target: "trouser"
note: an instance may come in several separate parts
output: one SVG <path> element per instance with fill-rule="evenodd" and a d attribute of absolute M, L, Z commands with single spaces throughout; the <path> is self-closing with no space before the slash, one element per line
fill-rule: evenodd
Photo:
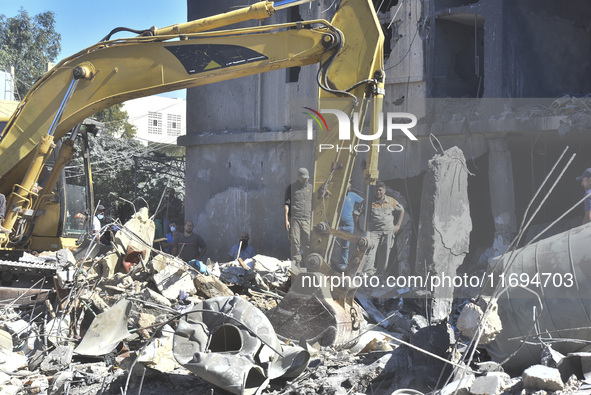
<path fill-rule="evenodd" d="M 290 231 L 289 231 L 291 246 L 291 255 L 292 259 L 299 263 L 302 261 L 302 256 L 305 256 L 307 254 L 310 242 L 310 231 L 311 227 L 310 220 L 298 219 L 293 219 L 290 223 Z"/>
<path fill-rule="evenodd" d="M 0 194 L 0 220 L 4 218 L 5 217 L 6 207 L 6 198 L 4 194 Z"/>
<path fill-rule="evenodd" d="M 372 247 L 369 251 L 366 264 L 364 268 L 364 272 L 370 274 L 387 275 L 388 271 L 388 263 L 391 250 L 394 244 L 394 235 L 393 231 L 370 231 L 368 235 L 372 243 Z"/>
<path fill-rule="evenodd" d="M 339 243 L 341 250 L 341 257 L 342 259 L 341 264 L 346 265 L 348 264 L 349 252 L 350 242 L 342 239 L 339 239 Z M 339 229 L 340 230 L 353 234 L 354 232 L 354 225 L 343 225 L 345 226 L 340 226 Z"/>

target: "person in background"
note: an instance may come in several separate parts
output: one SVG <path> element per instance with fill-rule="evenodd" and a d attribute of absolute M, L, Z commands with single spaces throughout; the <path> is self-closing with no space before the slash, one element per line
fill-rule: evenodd
<path fill-rule="evenodd" d="M 286 188 L 284 204 L 284 215 L 285 227 L 289 235 L 291 246 L 291 258 L 294 264 L 299 266 L 302 261 L 302 255 L 306 255 L 310 244 L 311 223 L 312 187 L 309 181 L 309 171 L 305 168 L 298 169 L 298 179 Z"/>
<path fill-rule="evenodd" d="M 6 206 L 6 198 L 4 194 L 0 194 L 0 223 L 4 223 L 3 222 L 5 216 Z M 5 234 L 7 234 L 11 233 L 11 230 L 3 227 L 4 226 L 0 226 L 0 233 Z"/>
<path fill-rule="evenodd" d="M 184 228 L 184 232 L 179 235 L 174 241 L 172 252 L 172 255 L 177 256 L 187 262 L 195 259 L 201 261 L 205 255 L 207 250 L 207 246 L 202 237 L 193 231 L 194 226 L 192 221 L 186 221 Z"/>
<path fill-rule="evenodd" d="M 99 233 L 101 229 L 101 222 L 104 218 L 105 211 L 105 207 L 104 206 L 99 204 L 96 209 L 95 215 L 93 219 L 93 235 L 95 235 Z"/>
<path fill-rule="evenodd" d="M 584 215 L 582 220 L 582 224 L 587 224 L 585 223 L 591 222 L 591 168 L 587 168 L 582 174 L 582 175 L 576 178 L 576 180 L 581 182 L 581 186 L 582 186 L 585 192 L 586 199 L 584 201 Z"/>
<path fill-rule="evenodd" d="M 352 191 L 352 186 L 351 181 L 348 182 L 347 194 L 344 202 L 339 224 L 339 229 L 349 233 L 353 234 L 355 230 L 355 225 L 360 213 L 355 211 L 355 205 L 365 202 L 364 201 L 363 197 Z M 340 264 L 341 269 L 344 269 L 348 263 L 349 255 L 349 242 L 345 240 L 339 239 L 341 250 L 341 254 L 342 260 Z"/>
<path fill-rule="evenodd" d="M 373 246 L 369 252 L 364 270 L 365 273 L 372 274 L 385 275 L 388 271 L 388 265 L 391 248 L 394 244 L 395 234 L 399 231 L 405 212 L 401 204 L 391 197 L 386 195 L 386 185 L 381 181 L 376 182 L 375 199 L 372 203 L 369 212 L 369 238 L 371 239 Z"/>
<path fill-rule="evenodd" d="M 165 237 L 166 237 L 166 241 L 161 242 L 161 246 L 165 249 L 163 250 L 168 253 L 172 251 L 172 245 L 174 244 L 175 234 L 175 232 L 177 236 L 181 233 L 177 231 L 177 226 L 175 222 L 170 222 L 169 226 L 170 232 L 167 233 Z"/>
<path fill-rule="evenodd" d="M 228 253 L 230 260 L 234 260 L 238 258 L 238 251 L 240 251 L 239 256 L 242 260 L 246 260 L 246 259 L 254 257 L 256 254 L 255 250 L 252 246 L 248 244 L 249 240 L 249 234 L 245 232 L 240 234 L 239 243 L 234 245 Z"/>

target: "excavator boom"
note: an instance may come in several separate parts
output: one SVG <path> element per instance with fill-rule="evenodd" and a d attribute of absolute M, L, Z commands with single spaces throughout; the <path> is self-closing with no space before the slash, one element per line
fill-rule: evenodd
<path fill-rule="evenodd" d="M 34 227 L 35 222 L 53 188 L 47 188 L 39 198 L 32 190 L 56 141 L 77 127 L 86 118 L 107 107 L 130 99 L 227 80 L 278 69 L 318 63 L 319 113 L 335 111 L 346 115 L 349 125 L 354 118 L 362 131 L 366 113 L 371 109 L 370 128 L 376 128 L 384 91 L 383 54 L 383 33 L 370 0 L 342 0 L 332 22 L 317 20 L 230 30 L 210 30 L 250 19 L 260 19 L 272 15 L 276 9 L 272 2 L 264 1 L 239 10 L 165 28 L 148 30 L 138 37 L 103 41 L 63 60 L 36 82 L 21 102 L 0 136 L 0 193 L 9 195 L 5 227 Z M 295 331 L 324 344 L 343 343 L 360 329 L 361 315 L 353 300 L 355 289 L 347 286 L 332 290 L 323 288 L 307 293 L 297 293 L 305 276 L 330 276 L 338 274 L 329 266 L 331 250 L 356 153 L 342 149 L 335 151 L 316 151 L 313 187 L 312 241 L 306 263 L 308 271 L 297 278 L 294 289 L 272 316 L 278 333 Z M 326 128 L 315 135 L 315 146 L 330 144 L 341 147 L 355 145 L 357 137 L 339 141 L 339 118 L 326 115 Z M 308 310 L 320 325 L 308 325 L 306 320 L 295 319 L 298 303 L 302 300 L 320 300 L 320 304 Z M 367 244 L 366 239 L 353 237 L 358 252 L 347 270 L 347 275 L 354 275 L 360 267 Z M 70 140 L 60 162 L 62 167 L 71 155 L 73 145 Z M 11 241 L 7 235 L 0 235 L 0 246 L 10 247 Z M 366 173 L 366 181 L 371 184 L 377 177 L 376 171 Z M 285 0 L 276 8 L 302 3 L 296 0 Z M 368 163 L 368 169 L 376 169 L 375 164 Z M 34 233 L 18 231 L 21 236 Z"/>

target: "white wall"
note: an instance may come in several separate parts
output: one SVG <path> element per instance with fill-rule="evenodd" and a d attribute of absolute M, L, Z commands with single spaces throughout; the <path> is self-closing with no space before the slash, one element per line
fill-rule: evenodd
<path fill-rule="evenodd" d="M 135 126 L 137 130 L 136 138 L 146 143 L 149 142 L 172 144 L 176 145 L 177 137 L 186 134 L 186 101 L 180 98 L 170 98 L 159 96 L 149 96 L 128 101 L 123 104 L 123 109 L 129 114 L 129 122 Z"/>

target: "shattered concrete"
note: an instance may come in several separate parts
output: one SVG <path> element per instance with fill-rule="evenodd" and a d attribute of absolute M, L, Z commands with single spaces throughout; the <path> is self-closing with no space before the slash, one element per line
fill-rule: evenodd
<path fill-rule="evenodd" d="M 72 277 L 75 281 L 55 282 L 47 303 L 6 306 L 0 312 L 0 394 L 38 393 L 43 394 L 140 394 L 185 393 L 214 394 L 240 393 L 281 394 L 365 394 L 390 395 L 396 391 L 425 392 L 440 389 L 442 394 L 489 394 L 577 390 L 589 376 L 591 358 L 585 353 L 561 354 L 548 347 L 540 361 L 551 367 L 535 366 L 511 378 L 498 363 L 488 361 L 480 345 L 477 349 L 478 358 L 470 364 L 461 358 L 469 346 L 467 338 L 478 330 L 485 330 L 481 345 L 501 329 L 493 314 L 483 323 L 483 313 L 490 304 L 492 313 L 496 312 L 494 302 L 487 298 L 463 300 L 464 311 L 457 317 L 451 313 L 438 322 L 432 315 L 435 310 L 442 314 L 447 309 L 432 310 L 428 302 L 433 294 L 423 289 L 399 289 L 387 298 L 358 295 L 359 307 L 367 322 L 350 344 L 324 347 L 306 342 L 298 333 L 292 333 L 290 339 L 276 337 L 264 313 L 274 308 L 290 289 L 291 262 L 260 255 L 246 262 L 246 268 L 234 262 L 206 262 L 211 275 L 199 274 L 184 262 L 155 250 L 138 236 L 132 236 L 127 244 L 150 252 L 129 271 L 120 263 L 129 249 L 116 248 L 94 259 L 89 267 L 102 267 L 102 272 L 94 274 L 89 270 Z M 205 364 L 197 368 L 196 363 L 211 358 L 212 365 Z M 72 265 L 67 253 L 59 254 Z M 79 260 L 72 266 L 77 270 Z"/>

